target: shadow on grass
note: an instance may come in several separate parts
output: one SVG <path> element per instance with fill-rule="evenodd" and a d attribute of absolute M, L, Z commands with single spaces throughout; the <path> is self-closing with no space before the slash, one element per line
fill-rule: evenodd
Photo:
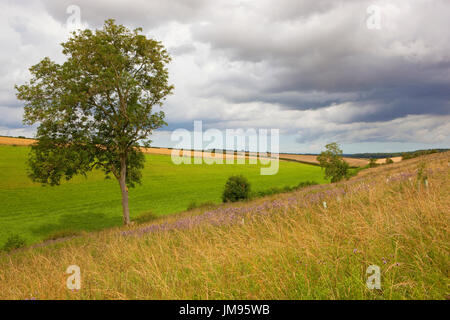
<path fill-rule="evenodd" d="M 58 216 L 56 223 L 46 223 L 29 229 L 31 233 L 40 238 L 43 238 L 53 233 L 64 230 L 85 231 L 93 231 L 121 225 L 122 223 L 122 219 L 121 215 L 117 215 L 117 217 L 112 217 L 103 213 L 87 214 L 65 214 Z"/>

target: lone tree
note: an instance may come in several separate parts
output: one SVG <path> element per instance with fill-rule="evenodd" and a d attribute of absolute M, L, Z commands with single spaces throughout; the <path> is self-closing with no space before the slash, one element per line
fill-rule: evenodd
<path fill-rule="evenodd" d="M 321 167 L 325 169 L 325 179 L 331 178 L 331 182 L 337 182 L 347 177 L 349 167 L 348 163 L 344 161 L 342 155 L 342 151 L 337 143 L 333 142 L 325 146 L 326 150 L 322 152 L 317 158 Z"/>
<path fill-rule="evenodd" d="M 374 158 L 370 158 L 369 160 L 369 164 L 367 165 L 371 168 L 375 168 L 374 167 L 378 166 L 377 161 L 378 160 Z"/>
<path fill-rule="evenodd" d="M 121 25 L 117 25 L 114 20 L 106 20 L 102 30 L 81 30 L 74 32 L 68 41 L 61 44 L 67 60 L 62 64 L 57 64 L 47 57 L 30 68 L 31 80 L 24 85 L 16 86 L 18 99 L 25 101 L 24 123 L 30 125 L 39 124 L 36 135 L 38 142 L 32 146 L 29 158 L 29 176 L 34 181 L 52 185 L 59 185 L 62 178 L 69 180 L 75 175 L 80 174 L 84 175 L 94 169 L 102 169 L 108 178 L 111 173 L 118 181 L 121 189 L 124 224 L 129 224 L 128 186 L 132 187 L 140 181 L 145 160 L 139 144 L 148 147 L 152 141 L 148 139 L 153 130 L 165 125 L 163 112 L 154 110 L 155 105 L 161 107 L 164 100 L 173 91 L 173 86 L 168 84 L 168 71 L 166 66 L 170 60 L 168 53 L 160 42 L 147 38 L 140 27 L 132 31 Z"/>

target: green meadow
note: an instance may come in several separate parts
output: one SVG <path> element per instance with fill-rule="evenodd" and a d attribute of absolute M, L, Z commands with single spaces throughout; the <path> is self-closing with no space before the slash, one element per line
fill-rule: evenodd
<path fill-rule="evenodd" d="M 18 234 L 30 244 L 37 242 L 56 232 L 63 230 L 86 231 L 98 230 L 123 224 L 120 191 L 117 181 L 113 179 L 106 180 L 102 172 L 98 171 L 93 172 L 86 177 L 80 176 L 54 187 L 33 183 L 27 176 L 26 161 L 30 147 L 0 145 L 0 247 L 4 243 L 10 234 Z M 294 162 L 280 161 L 278 174 L 270 176 L 260 175 L 261 165 L 241 165 L 173 164 L 170 157 L 165 155 L 147 155 L 142 184 L 130 189 L 130 203 L 131 217 L 150 211 L 157 215 L 165 215 L 186 210 L 190 203 L 214 202 L 220 204 L 223 187 L 229 175 L 242 174 L 248 178 L 254 191 L 260 191 L 275 187 L 294 186 L 303 181 L 313 180 L 319 183 L 326 183 L 320 167 Z"/>

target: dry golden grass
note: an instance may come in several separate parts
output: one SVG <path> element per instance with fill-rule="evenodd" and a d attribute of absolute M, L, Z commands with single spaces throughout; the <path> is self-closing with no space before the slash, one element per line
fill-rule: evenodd
<path fill-rule="evenodd" d="M 27 146 L 32 144 L 36 142 L 36 140 L 32 139 L 15 138 L 9 137 L 0 137 L 0 145 L 12 145 Z"/>
<path fill-rule="evenodd" d="M 449 275 L 449 216 L 450 200 L 449 167 L 450 153 L 446 152 L 362 171 L 358 176 L 342 183 L 309 187 L 300 191 L 273 196 L 246 203 L 222 206 L 212 211 L 196 210 L 165 218 L 148 225 L 108 230 L 46 247 L 27 249 L 0 256 L 0 299 L 24 299 L 32 297 L 39 299 L 341 299 L 444 299 L 448 295 Z M 73 293 L 65 287 L 66 268 L 73 264 L 80 266 L 82 275 L 82 290 Z M 366 286 L 366 268 L 374 263 L 382 269 L 381 290 L 369 290 Z M 427 188 L 423 182 L 416 182 L 418 164 L 426 161 Z"/>
<path fill-rule="evenodd" d="M 391 160 L 395 163 L 402 161 L 402 157 L 400 156 L 398 157 L 392 157 Z M 376 162 L 378 164 L 385 164 L 387 159 L 388 158 L 383 158 L 381 159 L 377 159 Z"/>

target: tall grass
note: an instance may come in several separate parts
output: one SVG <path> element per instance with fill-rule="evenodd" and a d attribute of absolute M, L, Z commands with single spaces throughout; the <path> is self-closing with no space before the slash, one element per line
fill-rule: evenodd
<path fill-rule="evenodd" d="M 95 233 L 51 246 L 22 250 L 0 256 L 0 298 L 23 299 L 33 297 L 39 299 L 445 299 L 449 292 L 449 217 L 450 199 L 449 168 L 450 152 L 366 170 L 346 182 L 308 187 L 295 192 L 275 195 L 244 203 L 224 205 L 215 209 L 199 208 L 179 215 L 162 218 L 152 224 L 116 229 Z M 77 293 L 66 289 L 66 268 L 73 263 L 81 267 L 82 287 Z M 371 290 L 366 287 L 366 270 L 369 265 L 378 265 L 381 269 L 381 290 Z M 426 160 L 428 187 L 416 182 L 418 164 Z"/>

